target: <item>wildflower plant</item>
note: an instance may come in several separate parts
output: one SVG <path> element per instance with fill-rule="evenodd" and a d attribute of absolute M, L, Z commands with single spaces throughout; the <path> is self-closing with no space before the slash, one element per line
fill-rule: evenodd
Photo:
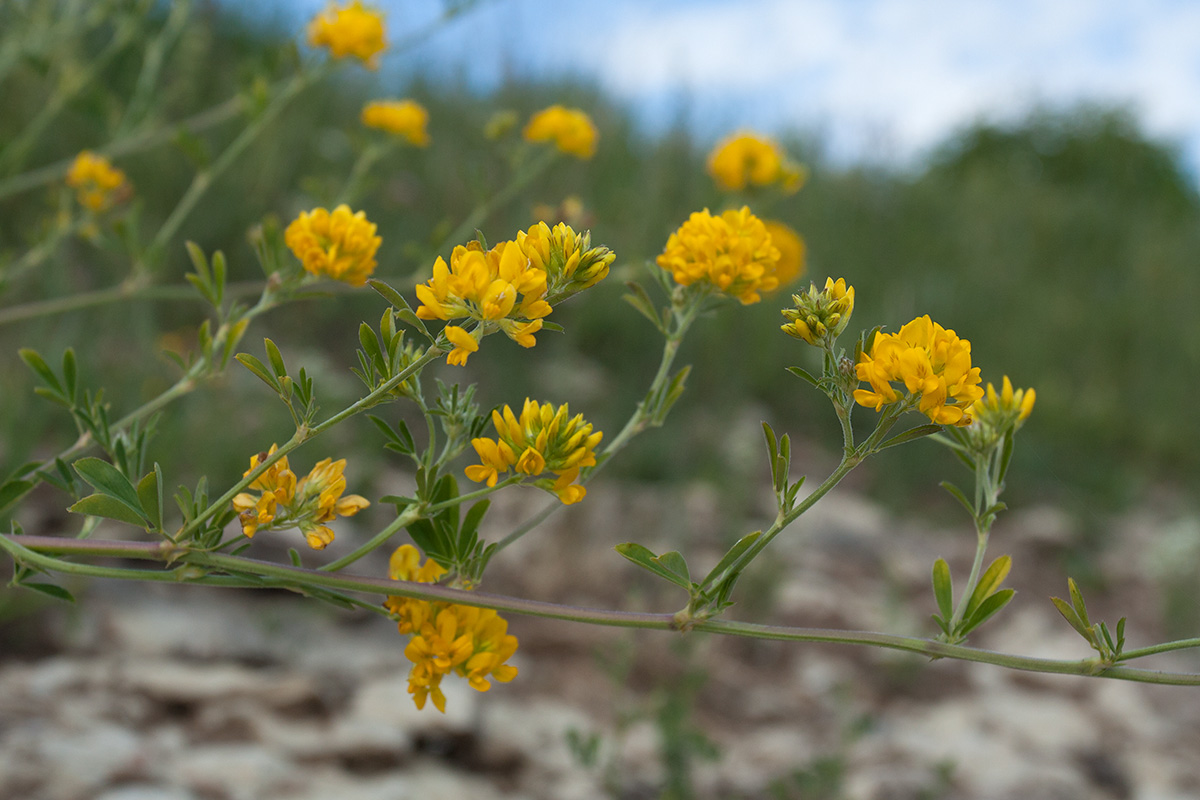
<path fill-rule="evenodd" d="M 830 404 L 842 436 L 841 459 L 829 474 L 802 496 L 805 478 L 792 475 L 792 438 L 763 423 L 774 516 L 763 530 L 742 532 L 716 562 L 694 572 L 683 552 L 657 553 L 633 540 L 617 547 L 619 555 L 676 587 L 676 610 L 658 613 L 576 608 L 480 592 L 490 563 L 550 516 L 603 490 L 591 483 L 634 438 L 663 426 L 686 387 L 690 367 L 675 364 L 686 334 L 708 314 L 732 314 L 779 291 L 803 266 L 803 244 L 742 205 L 719 212 L 696 211 L 673 232 L 646 273 L 649 289 L 631 280 L 626 298 L 663 340 L 659 367 L 623 426 L 602 433 L 587 420 L 594 410 L 568 398 L 531 399 L 524 387 L 500 385 L 507 402 L 483 409 L 475 385 L 432 378 L 424 371 L 444 358 L 453 367 L 490 356 L 482 340 L 499 332 L 527 350 L 558 324 L 548 319 L 568 298 L 580 303 L 614 271 L 617 255 L 585 230 L 539 221 L 489 246 L 477 227 L 553 164 L 559 151 L 587 159 L 599 145 L 595 127 L 584 113 L 554 106 L 531 119 L 525 139 L 555 144 L 550 158 L 514 162 L 510 182 L 479 203 L 423 263 L 409 297 L 375 270 L 394 261 L 402 243 L 370 221 L 376 211 L 313 199 L 282 231 L 269 208 L 250 238 L 266 279 L 252 287 L 258 300 L 242 303 L 231 287 L 226 256 L 178 240 L 179 227 L 217 175 L 230 168 L 282 107 L 338 64 L 300 64 L 227 147 L 200 171 L 147 242 L 129 230 L 129 274 L 113 297 L 120 299 L 162 280 L 165 255 L 186 256 L 192 270 L 183 289 L 207 309 L 193 352 L 175 358 L 180 378 L 142 405 L 118 412 L 99 387 L 90 386 L 72 348 L 51 361 L 32 348 L 20 351 L 44 398 L 64 409 L 71 442 L 51 456 L 21 466 L 0 483 L 0 514 L 10 514 L 39 486 L 55 492 L 77 525 L 54 536 L 28 535 L 8 515 L 0 546 L 14 562 L 12 584 L 66 599 L 71 594 L 42 575 L 181 582 L 216 587 L 285 587 L 314 599 L 387 616 L 408 641 L 396 644 L 410 660 L 409 689 L 415 704 L 445 710 L 444 679 L 461 680 L 480 692 L 518 677 L 519 641 L 508 629 L 513 614 L 668 631 L 869 645 L 1019 669 L 1200 686 L 1200 675 L 1130 667 L 1137 658 L 1200 644 L 1194 639 L 1128 649 L 1123 619 L 1114 630 L 1090 619 L 1076 583 L 1054 605 L 1097 655 L 1077 660 L 1052 660 L 986 651 L 967 644 L 973 632 L 1012 602 L 1010 556 L 986 557 L 1017 435 L 1034 408 L 1034 389 L 984 383 L 969 340 L 923 314 L 892 332 L 880 325 L 846 341 L 855 312 L 855 287 L 839 276 L 794 294 L 777 342 L 798 361 L 787 372 Z M 740 583 L 769 545 L 859 465 L 883 450 L 925 439 L 944 445 L 971 471 L 973 491 L 944 483 L 973 519 L 977 546 L 973 565 L 956 593 L 950 564 L 939 558 L 932 565 L 934 620 L 926 636 L 768 626 L 724 618 L 744 590 Z M 159 414 L 224 373 L 233 361 L 255 376 L 288 413 L 293 431 L 285 441 L 250 443 L 249 469 L 205 476 L 188 486 L 149 456 Z M 269 336 L 255 356 L 245 337 L 270 309 L 313 297 L 313 285 L 358 292 L 378 304 L 369 318 L 331 325 L 323 336 L 359 349 L 351 368 L 363 384 L 356 400 L 327 407 L 335 396 Z M 342 424 L 362 424 L 412 477 L 408 493 L 371 497 L 355 455 L 318 450 L 305 475 L 292 469 L 313 440 Z M 309 27 L 309 43 L 372 65 L 386 46 L 381 14 L 358 2 L 330 6 Z M 723 179 L 738 171 L 746 184 L 792 187 L 802 174 L 769 144 L 734 141 L 714 154 L 712 170 Z M 66 153 L 57 185 L 95 213 L 106 207 L 126 181 L 113 167 Z M 486 525 L 493 493 L 531 489 L 551 494 L 542 510 L 501 535 Z M 321 564 L 311 569 L 294 549 L 285 564 L 244 556 L 267 532 L 298 530 Z M 52 301 L 8 310 L 7 322 L 67 312 L 73 303 Z M 376 551 L 392 551 L 389 568 L 372 575 L 345 571 Z M 396 131 L 424 131 L 424 118 L 406 112 Z M 137 569 L 94 563 L 112 556 L 151 562 Z M 22 150 L 4 149 L 0 164 L 22 164 Z M 216 430 L 212 435 L 240 441 L 239 431 Z M 322 297 L 337 304 L 341 290 Z"/>

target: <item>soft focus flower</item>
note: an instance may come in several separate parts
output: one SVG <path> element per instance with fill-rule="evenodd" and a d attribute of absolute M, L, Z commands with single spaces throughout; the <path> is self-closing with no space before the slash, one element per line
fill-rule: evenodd
<path fill-rule="evenodd" d="M 783 150 L 772 140 L 750 132 L 741 132 L 730 137 L 718 144 L 709 156 L 708 171 L 722 189 L 732 191 L 745 189 L 747 185 L 763 186 L 778 183 L 785 192 L 793 193 L 801 187 L 807 174 L 802 166 L 789 160 Z"/>
<path fill-rule="evenodd" d="M 314 47 L 327 47 L 334 58 L 353 56 L 359 58 L 370 70 L 378 67 L 378 54 L 386 48 L 383 16 L 381 12 L 363 6 L 360 0 L 354 0 L 347 5 L 330 4 L 310 22 L 308 29 L 309 44 Z"/>
<path fill-rule="evenodd" d="M 568 225 L 561 222 L 552 228 L 542 221 L 528 230 L 517 234 L 516 242 L 534 269 L 541 270 L 547 274 L 548 294 L 553 297 L 570 295 L 594 285 L 606 277 L 616 255 L 605 246 L 590 247 L 590 232 L 577 233 Z"/>
<path fill-rule="evenodd" d="M 598 133 L 590 117 L 583 111 L 576 109 L 568 109 L 560 105 L 554 105 L 534 115 L 524 130 L 524 138 L 531 142 L 546 142 L 553 141 L 558 150 L 582 159 L 589 159 L 594 155 L 598 138 Z"/>
<path fill-rule="evenodd" d="M 405 655 L 412 663 L 408 690 L 420 710 L 431 697 L 436 708 L 444 713 L 446 698 L 440 687 L 443 676 L 454 673 L 467 679 L 470 686 L 478 691 L 490 690 L 490 679 L 508 683 L 517 675 L 517 668 L 506 663 L 518 647 L 517 637 L 507 634 L 507 622 L 493 610 L 446 602 L 389 596 L 384 605 L 397 621 L 399 631 L 412 637 L 405 649 Z M 421 566 L 419 551 L 406 543 L 391 556 L 389 574 L 392 579 L 428 583 L 436 582 L 447 571 L 430 558 Z"/>
<path fill-rule="evenodd" d="M 367 220 L 364 211 L 354 213 L 343 203 L 331 213 L 322 207 L 301 213 L 285 230 L 285 242 L 310 274 L 342 281 L 354 286 L 363 286 L 376 267 L 375 255 L 382 241 L 376 234 L 377 226 Z"/>
<path fill-rule="evenodd" d="M 519 245 L 513 241 L 502 242 L 486 252 L 477 241 L 464 246 L 456 246 L 452 252 L 449 265 L 440 257 L 436 260 L 430 281 L 415 287 L 421 304 L 416 311 L 418 318 L 449 320 L 467 318 L 482 323 L 474 338 L 459 326 L 447 326 L 446 333 L 455 347 L 448 358 L 448 364 L 465 364 L 470 353 L 478 350 L 478 339 L 492 330 L 501 330 L 523 347 L 531 347 L 536 343 L 533 334 L 542 328 L 542 319 L 553 310 L 546 300 L 548 274 L 542 269 L 534 267 Z"/>
<path fill-rule="evenodd" d="M 794 229 L 782 222 L 773 220 L 764 220 L 764 224 L 773 244 L 780 250 L 780 256 L 775 273 L 780 288 L 787 285 L 801 276 L 805 270 L 805 261 L 806 247 L 803 239 Z"/>
<path fill-rule="evenodd" d="M 366 126 L 378 129 L 403 138 L 413 145 L 424 147 L 429 143 L 429 136 L 426 129 L 428 122 L 428 111 L 420 104 L 411 99 L 375 101 L 367 104 L 362 111 L 361 120 Z"/>
<path fill-rule="evenodd" d="M 967 425 L 972 419 L 966 410 L 985 393 L 980 386 L 980 369 L 972 366 L 970 342 L 943 328 L 926 315 L 904 325 L 896 335 L 877 332 L 869 352 L 863 352 L 856 367 L 857 378 L 869 383 L 872 388 L 855 390 L 854 397 L 859 404 L 880 410 L 882 406 L 902 400 L 914 404 L 936 424 Z M 903 399 L 897 390 L 907 390 L 908 396 Z"/>
<path fill-rule="evenodd" d="M 1032 411 L 1037 396 L 1033 388 L 1014 390 L 1009 377 L 1004 375 L 1001 392 L 997 392 L 992 384 L 988 383 L 984 394 L 966 412 L 973 420 L 966 430 L 970 440 L 982 450 L 992 446 L 1010 431 L 1014 432 L 1021 427 Z"/>
<path fill-rule="evenodd" d="M 339 517 L 352 516 L 369 505 L 369 501 L 358 495 L 344 495 L 346 481 L 343 474 L 346 462 L 343 458 L 337 461 L 327 458 L 317 463 L 305 477 L 297 480 L 285 456 L 274 463 L 247 488 L 261 492 L 259 498 L 248 492 L 237 494 L 232 502 L 239 515 L 244 535 L 252 538 L 259 528 L 270 530 L 299 528 L 311 548 L 321 550 L 334 539 L 334 533 L 325 523 Z M 245 477 L 277 450 L 273 444 L 270 451 L 253 456 Z"/>
<path fill-rule="evenodd" d="M 527 398 L 518 418 L 507 404 L 502 410 L 493 410 L 492 418 L 497 438 L 476 438 L 471 441 L 482 463 L 466 468 L 466 476 L 473 481 L 495 486 L 500 474 L 511 470 L 533 478 L 548 471 L 557 477 L 553 480 L 545 479 L 538 484 L 557 495 L 564 504 L 574 504 L 586 496 L 586 489 L 576 483 L 580 468 L 597 464 L 594 450 L 603 437 L 601 432 L 592 433 L 592 426 L 579 415 L 569 417 L 568 404 L 556 408 L 549 403 L 540 403 Z"/>
<path fill-rule="evenodd" d="M 86 150 L 78 154 L 68 172 L 66 178 L 67 185 L 75 189 L 78 202 L 87 208 L 95 212 L 107 210 L 130 191 L 124 172 L 113 167 L 108 159 Z"/>
<path fill-rule="evenodd" d="M 730 210 L 715 218 L 706 210 L 693 213 L 685 223 L 669 237 L 664 252 L 656 258 L 659 266 L 672 272 L 675 282 L 685 286 L 705 281 L 744 304 L 750 304 L 761 300 L 760 291 L 772 291 L 780 285 L 777 273 L 780 254 L 761 220 L 752 214 L 747 206 L 738 211 Z"/>
<path fill-rule="evenodd" d="M 837 279 L 827 278 L 824 289 L 819 292 L 812 283 L 806 293 L 792 295 L 795 307 L 781 312 L 789 321 L 780 327 L 783 331 L 812 345 L 822 347 L 832 343 L 843 332 L 849 321 L 854 305 L 854 288 L 847 285 L 844 278 Z"/>

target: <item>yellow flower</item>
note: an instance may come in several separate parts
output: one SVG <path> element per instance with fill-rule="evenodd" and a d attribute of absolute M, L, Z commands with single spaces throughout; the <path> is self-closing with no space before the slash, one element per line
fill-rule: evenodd
<path fill-rule="evenodd" d="M 762 221 L 751 213 L 747 206 L 738 211 L 730 210 L 715 218 L 707 210 L 696 212 L 669 238 L 664 251 L 657 259 L 657 265 L 671 271 L 676 282 L 685 286 L 700 282 L 706 282 L 744 304 L 750 304 L 761 300 L 760 291 L 772 291 L 780 285 L 777 271 L 781 252 L 773 242 Z"/>
<path fill-rule="evenodd" d="M 844 331 L 852 314 L 854 303 L 854 288 L 847 285 L 844 278 L 837 279 L 827 278 L 824 290 L 819 292 L 814 284 L 810 284 L 808 292 L 791 296 L 796 307 L 780 312 L 790 321 L 781 326 L 782 331 L 794 337 L 802 339 L 811 345 L 822 347 L 832 343 Z"/>
<path fill-rule="evenodd" d="M 337 206 L 331 214 L 324 207 L 301 213 L 285 230 L 285 242 L 310 274 L 342 281 L 354 286 L 363 286 L 376 267 L 375 255 L 382 241 L 376 234 L 377 226 L 367 220 L 363 211 L 354 213 L 345 204 Z"/>
<path fill-rule="evenodd" d="M 801 187 L 806 177 L 806 170 L 800 165 L 790 161 L 777 143 L 770 139 L 751 132 L 740 132 L 719 143 L 709 156 L 708 171 L 720 188 L 730 191 L 744 190 L 748 185 L 763 186 L 778 183 L 785 192 L 793 193 Z"/>
<path fill-rule="evenodd" d="M 491 331 L 500 330 L 522 346 L 531 347 L 536 343 L 533 334 L 542 328 L 542 319 L 553 310 L 545 298 L 547 291 L 547 272 L 534 266 L 515 241 L 506 241 L 485 252 L 478 242 L 453 248 L 449 265 L 440 257 L 436 260 L 430 280 L 415 287 L 421 305 L 415 310 L 418 318 L 449 320 L 467 318 L 483 323 L 473 336 L 458 326 L 447 326 L 446 333 L 456 348 L 448 355 L 448 363 L 463 365 L 471 352 L 478 351 L 478 340 Z"/>
<path fill-rule="evenodd" d="M 989 382 L 982 397 L 974 402 L 966 413 L 972 418 L 972 422 L 966 429 L 969 441 L 980 450 L 984 451 L 995 445 L 1008 433 L 1018 430 L 1031 413 L 1037 395 L 1033 388 L 1014 390 L 1009 377 L 1004 375 L 1000 392 Z"/>
<path fill-rule="evenodd" d="M 262 493 L 258 498 L 248 492 L 239 493 L 232 502 L 239 515 L 245 537 L 252 537 L 259 528 L 276 529 L 299 528 L 312 549 L 324 549 L 334 538 L 334 532 L 324 524 L 340 516 L 351 517 L 370 504 L 360 495 L 344 495 L 346 481 L 343 474 L 346 462 L 343 458 L 337 461 L 327 458 L 319 462 L 304 478 L 297 480 L 284 455 L 247 487 Z M 243 478 L 278 449 L 273 444 L 268 453 L 260 453 L 252 457 L 250 469 L 244 473 Z"/>
<path fill-rule="evenodd" d="M 783 287 L 800 277 L 805 272 L 805 261 L 806 247 L 803 239 L 794 229 L 784 223 L 773 220 L 764 220 L 764 225 L 773 243 L 781 252 L 775 275 L 779 282 L 779 287 Z"/>
<path fill-rule="evenodd" d="M 551 297 L 565 297 L 593 286 L 605 278 L 616 255 L 605 246 L 590 247 L 590 232 L 577 233 L 569 226 L 563 223 L 557 224 L 552 228 L 544 222 L 540 222 L 526 231 L 519 232 L 515 241 L 529 261 L 532 268 L 544 271 L 547 275 L 548 293 Z"/>
<path fill-rule="evenodd" d="M 518 639 L 507 633 L 507 622 L 493 610 L 445 602 L 389 596 L 383 605 L 397 621 L 399 632 L 413 636 L 403 652 L 413 665 L 409 675 L 409 690 L 418 709 L 422 709 L 430 697 L 439 711 L 445 712 L 445 696 L 441 689 L 441 681 L 447 674 L 456 674 L 467 679 L 470 686 L 478 691 L 487 691 L 490 687 L 489 678 L 506 683 L 517 675 L 517 668 L 505 663 L 517 650 Z M 397 549 L 391 557 L 389 574 L 392 579 L 430 583 L 438 581 L 447 571 L 431 559 L 421 566 L 419 552 L 411 545 L 406 544 Z"/>
<path fill-rule="evenodd" d="M 854 398 L 859 404 L 880 410 L 883 406 L 903 399 L 891 382 L 900 382 L 908 394 L 904 402 L 913 403 L 936 424 L 966 425 L 972 421 L 967 409 L 983 395 L 979 368 L 971 366 L 971 349 L 970 342 L 943 328 L 926 315 L 904 325 L 897 334 L 877 333 L 869 351 L 862 353 L 856 368 L 857 377 L 871 385 L 871 390 L 855 389 Z"/>
<path fill-rule="evenodd" d="M 365 105 L 361 115 L 362 124 L 406 139 L 411 144 L 422 147 L 426 146 L 430 140 L 426 129 L 428 122 L 428 112 L 422 105 L 412 100 L 397 100 L 375 101 Z"/>
<path fill-rule="evenodd" d="M 581 468 L 596 465 L 595 448 L 602 439 L 602 432 L 592 432 L 592 426 L 579 415 L 569 418 L 568 404 L 556 407 L 548 403 L 540 403 L 526 398 L 519 419 L 506 404 L 502 410 L 493 410 L 492 418 L 498 439 L 482 437 L 473 439 L 472 443 L 482 463 L 466 468 L 466 476 L 473 481 L 495 485 L 500 474 L 511 470 L 534 478 L 548 471 L 557 477 L 553 480 L 543 479 L 536 484 L 556 494 L 564 504 L 573 504 L 586 496 L 586 489 L 576 483 Z"/>
<path fill-rule="evenodd" d="M 68 172 L 66 178 L 67 185 L 76 190 L 76 195 L 79 203 L 94 212 L 98 212 L 106 210 L 129 194 L 130 190 L 124 172 L 113 167 L 108 159 L 86 150 L 78 154 Z"/>
<path fill-rule="evenodd" d="M 353 56 L 359 58 L 370 70 L 378 67 L 378 54 L 386 48 L 383 14 L 378 11 L 363 6 L 360 0 L 354 0 L 346 6 L 331 3 L 310 22 L 308 29 L 309 44 L 314 47 L 327 47 L 334 58 Z"/>
<path fill-rule="evenodd" d="M 531 142 L 546 142 L 553 141 L 558 150 L 582 159 L 590 159 L 595 153 L 598 137 L 598 133 L 590 117 L 583 110 L 566 108 L 560 105 L 554 105 L 535 114 L 524 129 L 524 138 Z"/>

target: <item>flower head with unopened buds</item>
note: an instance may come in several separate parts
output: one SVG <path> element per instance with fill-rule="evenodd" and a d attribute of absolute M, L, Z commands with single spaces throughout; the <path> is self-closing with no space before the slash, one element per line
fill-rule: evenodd
<path fill-rule="evenodd" d="M 232 501 L 234 509 L 238 511 L 244 535 L 252 538 L 259 529 L 269 530 L 300 529 L 310 547 L 317 550 L 324 549 L 334 538 L 334 532 L 325 524 L 340 516 L 352 516 L 369 505 L 369 501 L 358 495 L 343 495 L 347 484 L 343 474 L 346 463 L 344 459 L 336 461 L 327 458 L 315 465 L 308 475 L 298 481 L 284 456 L 269 466 L 248 488 L 261 492 L 260 497 L 248 492 L 237 494 Z M 278 449 L 273 444 L 269 452 L 256 454 L 244 476 L 249 474 Z"/>
<path fill-rule="evenodd" d="M 531 267 L 546 272 L 549 297 L 565 297 L 591 287 L 605 278 L 616 255 L 604 245 L 590 247 L 590 232 L 577 233 L 568 225 L 561 222 L 552 228 L 543 221 L 526 231 L 518 232 L 516 240 L 522 251 L 528 257 Z"/>
<path fill-rule="evenodd" d="M 586 496 L 586 488 L 575 483 L 582 467 L 593 466 L 597 463 L 594 450 L 603 436 L 579 415 L 570 418 L 567 403 L 556 408 L 549 403 L 540 403 L 527 398 L 519 417 L 506 405 L 502 411 L 494 409 L 492 417 L 497 439 L 477 438 L 471 441 L 482 463 L 466 468 L 466 476 L 472 480 L 494 486 L 502 473 L 510 471 L 533 477 L 549 472 L 556 476 L 555 480 L 545 479 L 543 487 L 556 494 L 564 504 L 574 504 Z"/>
<path fill-rule="evenodd" d="M 777 271 L 780 253 L 760 219 L 744 207 L 739 210 L 728 210 L 716 217 L 707 210 L 693 213 L 669 238 L 663 253 L 656 260 L 657 265 L 671 272 L 676 283 L 685 286 L 708 283 L 721 292 L 736 298 L 744 305 L 761 301 L 760 291 L 770 292 L 779 286 Z"/>
<path fill-rule="evenodd" d="M 985 450 L 999 441 L 1008 433 L 1018 430 L 1031 413 L 1036 399 L 1036 391 L 1032 388 L 1014 390 L 1009 377 L 1004 375 L 999 393 L 989 381 L 982 397 L 975 401 L 967 411 L 973 422 L 964 430 L 970 441 L 981 449 Z"/>
<path fill-rule="evenodd" d="M 853 312 L 854 300 L 854 287 L 847 285 L 844 278 L 837 279 L 827 278 L 824 289 L 818 291 L 815 284 L 811 284 L 807 292 L 793 295 L 794 306 L 781 312 L 788 322 L 780 327 L 784 332 L 813 346 L 824 347 L 830 346 L 845 329 Z"/>
<path fill-rule="evenodd" d="M 389 596 L 384 605 L 397 622 L 399 631 L 412 637 L 404 651 L 411 664 L 408 690 L 419 710 L 432 698 L 435 707 L 444 713 L 446 698 L 441 688 L 441 681 L 446 675 L 456 674 L 466 679 L 471 687 L 481 692 L 490 690 L 490 679 L 505 683 L 517 676 L 517 668 L 506 663 L 519 647 L 517 637 L 507 634 L 507 622 L 493 610 L 448 602 Z M 391 557 L 389 574 L 392 579 L 428 583 L 437 582 L 447 571 L 431 559 L 420 565 L 420 551 L 407 544 L 397 549 Z"/>
<path fill-rule="evenodd" d="M 285 230 L 285 243 L 302 263 L 305 270 L 311 274 L 345 282 L 353 286 L 363 286 L 376 267 L 375 255 L 383 240 L 376 235 L 377 225 L 368 221 L 363 211 L 353 212 L 343 203 L 330 212 L 324 208 L 316 208 L 309 212 L 302 212 Z"/>

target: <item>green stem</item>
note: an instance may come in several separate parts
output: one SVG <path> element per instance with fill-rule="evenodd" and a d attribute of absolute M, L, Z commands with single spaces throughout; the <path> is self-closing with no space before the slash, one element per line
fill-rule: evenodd
<path fill-rule="evenodd" d="M 334 203 L 334 206 L 344 204 L 352 205 L 357 196 L 359 185 L 370 169 L 386 155 L 395 143 L 390 139 L 382 143 L 376 142 L 371 144 L 358 156 L 342 189 Z"/>
<path fill-rule="evenodd" d="M 444 250 L 448 247 L 452 248 L 471 236 L 478 227 L 494 212 L 508 203 L 522 190 L 537 177 L 548 169 L 559 157 L 558 149 L 550 148 L 540 156 L 532 160 L 512 178 L 508 185 L 475 207 L 459 225 L 439 244 L 439 250 Z M 448 251 L 441 254 L 446 257 L 450 255 Z"/>
<path fill-rule="evenodd" d="M 1121 654 L 1120 661 L 1126 661 L 1162 653 L 1186 649 L 1200 648 L 1200 637 L 1197 637 L 1160 644 L 1126 651 Z"/>
<path fill-rule="evenodd" d="M 445 501 L 428 506 L 425 510 L 425 515 L 432 515 L 442 510 L 486 497 L 508 486 L 520 483 L 523 477 L 522 475 L 514 474 L 493 486 L 484 488 L 468 493 L 460 495 Z"/>
<path fill-rule="evenodd" d="M 396 533 L 417 521 L 422 515 L 420 509 L 415 506 L 410 506 L 392 522 L 368 541 L 350 553 L 318 568 L 322 571 L 336 572 L 357 561 L 384 544 Z"/>
<path fill-rule="evenodd" d="M 413 374 L 444 353 L 439 347 L 432 346 L 419 359 L 365 396 L 312 428 L 301 428 L 283 445 L 247 474 L 223 495 L 215 500 L 190 523 L 183 528 L 175 538 L 184 541 L 209 519 L 232 502 L 233 498 L 261 476 L 275 463 L 304 443 L 350 417 L 373 406 L 376 400 L 386 394 Z"/>
<path fill-rule="evenodd" d="M 575 607 L 421 583 L 340 575 L 222 554 L 187 552 L 178 559 L 189 565 L 276 580 L 279 585 L 301 591 L 310 587 L 454 603 L 500 611 L 597 625 L 676 631 L 674 614 L 630 612 Z M 1158 671 L 1124 667 L 1105 667 L 1098 659 L 1060 660 L 1019 656 L 914 637 L 872 632 L 774 626 L 724 620 L 694 622 L 692 630 L 758 639 L 863 645 L 898 650 L 935 658 L 963 660 L 1025 671 L 1109 678 L 1170 685 L 1200 685 L 1200 674 Z M 162 560 L 176 554 L 169 545 L 125 542 L 78 541 L 53 537 L 0 535 L 0 547 L 21 562 L 69 574 L 106 576 L 110 569 L 62 561 L 42 553 L 118 556 Z M 118 570 L 111 576 L 153 580 L 180 580 L 172 571 Z M 1188 646 L 1200 646 L 1200 639 L 1160 645 L 1156 653 Z"/>

